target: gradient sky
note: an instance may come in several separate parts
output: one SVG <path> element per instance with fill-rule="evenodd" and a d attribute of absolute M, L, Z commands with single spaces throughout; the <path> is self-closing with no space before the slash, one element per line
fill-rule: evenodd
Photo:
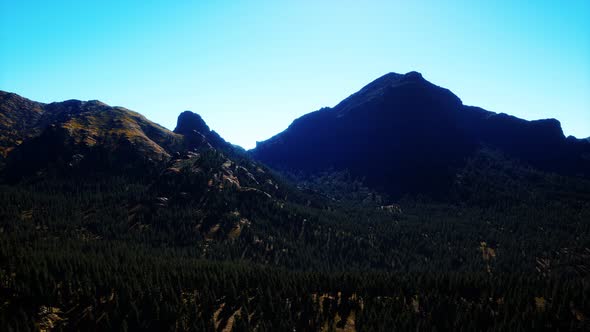
<path fill-rule="evenodd" d="M 302 1 L 58 1 L 0 0 L 0 88 L 41 102 L 96 99 L 135 110 L 173 130 L 179 112 L 188 109 L 201 114 L 208 124 L 230 142 L 249 148 L 283 130 L 297 117 L 325 106 L 332 106 L 374 79 L 388 72 L 420 71 L 429 81 L 450 89 L 467 104 L 530 119 L 555 117 L 561 121 L 565 134 L 580 137 L 590 136 L 590 1 Z"/>

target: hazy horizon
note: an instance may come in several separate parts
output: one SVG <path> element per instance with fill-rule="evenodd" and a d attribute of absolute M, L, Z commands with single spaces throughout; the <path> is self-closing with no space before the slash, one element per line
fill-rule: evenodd
<path fill-rule="evenodd" d="M 177 115 L 187 109 L 200 114 L 209 126 L 230 142 L 249 148 L 285 129 L 295 118 L 326 106 L 331 107 L 385 73 L 419 71 L 431 82 L 451 90 L 467 104 L 528 119 L 555 118 L 560 120 L 565 134 L 583 138 L 590 134 L 590 2 L 579 1 L 512 4 L 508 2 L 490 4 L 421 2 L 409 4 L 380 1 L 360 4 L 349 2 L 307 2 L 281 3 L 265 2 L 198 4 L 186 2 L 179 4 L 105 1 L 93 3 L 72 2 L 6 2 L 0 4 L 0 88 L 42 102 L 97 99 L 112 105 L 127 107 L 170 129 L 174 129 Z"/>

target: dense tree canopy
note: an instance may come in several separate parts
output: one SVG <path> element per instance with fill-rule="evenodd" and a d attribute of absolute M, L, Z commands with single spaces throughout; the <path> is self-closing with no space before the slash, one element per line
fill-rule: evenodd
<path fill-rule="evenodd" d="M 361 182 L 337 175 L 298 180 L 303 189 L 269 176 L 275 185 L 247 191 L 245 179 L 239 188 L 222 181 L 210 183 L 221 166 L 236 171 L 250 163 L 247 157 L 230 165 L 220 152 L 209 151 L 175 165 L 178 171 L 163 170 L 159 176 L 118 175 L 64 176 L 57 174 L 30 178 L 15 185 L 2 185 L 0 192 L 0 330 L 132 330 L 261 331 L 346 330 L 373 331 L 411 330 L 464 331 L 501 330 L 571 330 L 588 328 L 590 283 L 588 262 L 590 258 L 590 185 L 582 180 L 539 172 L 488 151 L 471 160 L 458 176 L 450 196 L 444 201 L 412 196 L 393 203 L 363 187 Z M 359 182 L 344 193 L 337 189 Z"/>

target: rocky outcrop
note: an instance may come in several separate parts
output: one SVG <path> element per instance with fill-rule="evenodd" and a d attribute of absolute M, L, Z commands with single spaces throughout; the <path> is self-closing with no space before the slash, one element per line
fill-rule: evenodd
<path fill-rule="evenodd" d="M 185 140 L 185 146 L 188 150 L 206 146 L 224 151 L 227 154 L 233 155 L 239 152 L 234 146 L 227 142 L 216 132 L 211 130 L 202 118 L 197 114 L 190 111 L 184 111 L 179 115 L 174 133 L 176 133 L 184 136 Z"/>

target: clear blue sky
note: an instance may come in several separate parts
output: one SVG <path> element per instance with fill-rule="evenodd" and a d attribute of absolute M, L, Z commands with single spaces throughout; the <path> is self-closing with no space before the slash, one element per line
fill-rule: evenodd
<path fill-rule="evenodd" d="M 43 102 L 71 99 L 98 99 L 110 104 L 130 108 L 173 130 L 178 113 L 187 109 L 200 113 L 210 126 L 231 142 L 249 148 L 283 130 L 297 117 L 325 106 L 332 106 L 374 79 L 388 72 L 420 71 L 431 82 L 449 88 L 468 104 L 529 119 L 555 117 L 561 121 L 566 135 L 590 137 L 590 1 L 327 1 L 59 1 L 0 0 L 0 88 Z"/>

